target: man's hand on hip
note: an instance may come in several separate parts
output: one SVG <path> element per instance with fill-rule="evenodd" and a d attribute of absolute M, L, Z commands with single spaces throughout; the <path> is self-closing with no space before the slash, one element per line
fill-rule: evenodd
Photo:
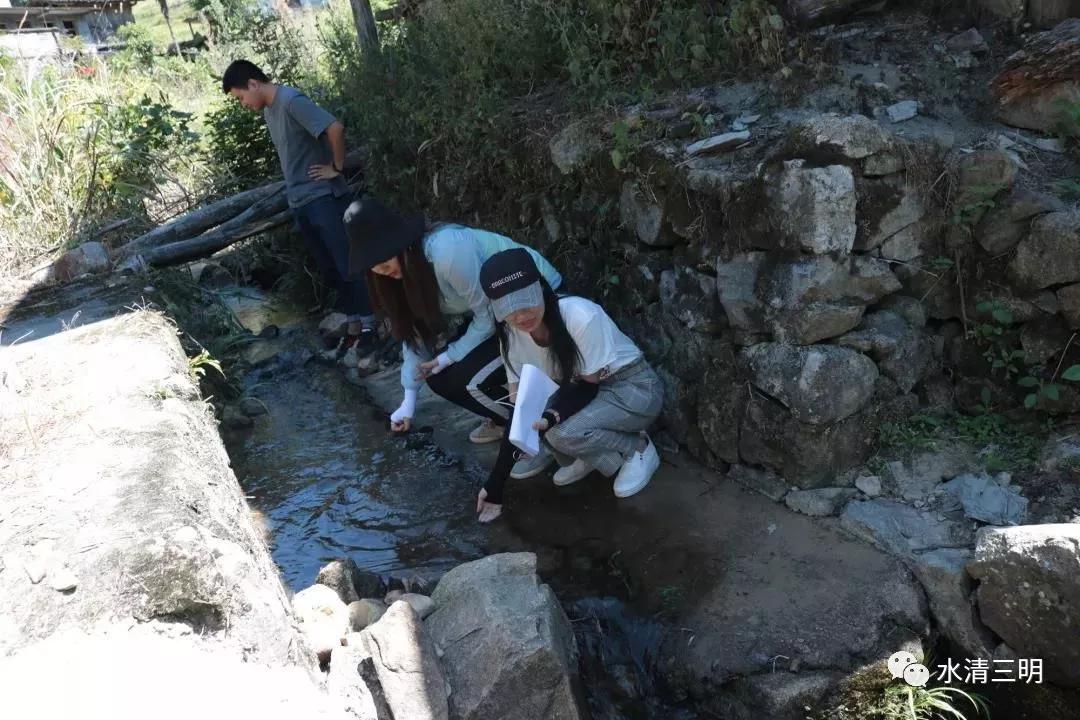
<path fill-rule="evenodd" d="M 309 167 L 308 174 L 311 179 L 316 180 L 331 180 L 340 176 L 342 174 L 330 164 L 321 165 L 317 163 Z"/>

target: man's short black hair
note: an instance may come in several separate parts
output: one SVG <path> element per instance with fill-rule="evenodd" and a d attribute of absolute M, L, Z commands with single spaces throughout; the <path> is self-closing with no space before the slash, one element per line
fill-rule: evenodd
<path fill-rule="evenodd" d="M 250 80 L 256 80 L 262 82 L 269 82 L 268 78 L 260 68 L 248 60 L 239 59 L 232 62 L 225 71 L 222 80 L 223 93 L 228 94 L 233 88 L 246 89 Z"/>

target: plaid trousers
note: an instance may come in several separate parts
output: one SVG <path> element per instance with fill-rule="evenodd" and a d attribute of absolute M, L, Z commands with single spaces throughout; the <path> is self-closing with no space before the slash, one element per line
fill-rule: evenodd
<path fill-rule="evenodd" d="M 578 458 L 608 477 L 615 475 L 629 456 L 636 451 L 640 436 L 660 415 L 663 404 L 663 382 L 643 358 L 601 382 L 597 397 L 582 410 L 547 431 L 544 438 L 561 466 L 567 466 Z"/>

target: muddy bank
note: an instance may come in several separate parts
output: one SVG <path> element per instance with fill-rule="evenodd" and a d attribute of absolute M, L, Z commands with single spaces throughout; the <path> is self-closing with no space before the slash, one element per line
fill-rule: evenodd
<path fill-rule="evenodd" d="M 313 657 L 298 634 L 286 592 L 231 469 L 210 408 L 201 399 L 174 326 L 158 312 L 126 310 L 138 288 L 120 287 L 68 297 L 38 299 L 45 312 L 6 313 L 5 346 L 0 349 L 0 433 L 4 446 L 0 462 L 0 594 L 10 599 L 0 619 L 0 674 L 6 682 L 1 705 L 13 714 L 26 707 L 53 718 L 65 712 L 94 717 L 133 717 L 169 697 L 165 716 L 222 716 L 222 707 L 274 717 L 305 715 L 340 717 L 340 710 L 318 688 Z M 198 692 L 177 693 L 179 679 Z"/>

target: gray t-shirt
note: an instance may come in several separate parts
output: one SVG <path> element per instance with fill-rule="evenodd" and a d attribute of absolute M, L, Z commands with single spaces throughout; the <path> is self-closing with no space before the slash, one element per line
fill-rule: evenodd
<path fill-rule="evenodd" d="M 341 176 L 329 181 L 311 179 L 308 175 L 310 166 L 316 164 L 332 164 L 333 158 L 329 142 L 324 133 L 335 120 L 334 116 L 316 104 L 296 89 L 285 86 L 278 86 L 273 103 L 264 108 L 263 113 L 273 142 L 278 153 L 286 185 L 287 197 L 290 206 L 294 208 L 300 207 L 319 197 L 330 195 L 340 197 L 349 194 L 349 188 Z"/>

